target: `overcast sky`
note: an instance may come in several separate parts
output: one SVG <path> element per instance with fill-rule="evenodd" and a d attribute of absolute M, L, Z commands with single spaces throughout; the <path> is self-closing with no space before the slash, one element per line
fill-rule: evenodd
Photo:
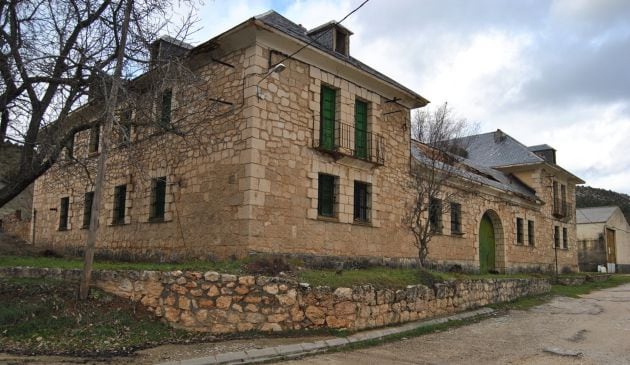
<path fill-rule="evenodd" d="M 448 101 L 458 115 L 479 124 L 481 133 L 500 129 L 527 145 L 547 143 L 557 149 L 557 162 L 586 181 L 588 185 L 630 193 L 630 0 L 561 0 L 557 1 L 491 0 L 371 0 L 342 24 L 355 33 L 351 38 L 351 55 L 423 95 L 435 105 Z M 201 29 L 192 39 L 194 44 L 206 40 L 253 16 L 272 9 L 309 29 L 331 20 L 339 20 L 364 0 L 291 1 L 287 0 L 208 0 L 200 9 Z"/>

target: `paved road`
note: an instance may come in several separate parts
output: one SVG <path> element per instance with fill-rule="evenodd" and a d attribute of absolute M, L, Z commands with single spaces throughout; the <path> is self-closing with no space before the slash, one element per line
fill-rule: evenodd
<path fill-rule="evenodd" d="M 630 364 L 630 284 L 595 292 L 578 299 L 559 297 L 546 304 L 524 311 L 511 311 L 506 315 L 491 318 L 472 325 L 379 346 L 349 352 L 326 354 L 283 363 L 283 365 L 296 364 L 359 364 L 363 365 L 380 364 L 577 364 Z M 581 352 L 581 356 L 567 355 Z M 545 349 L 552 350 L 556 353 L 548 353 Z"/>

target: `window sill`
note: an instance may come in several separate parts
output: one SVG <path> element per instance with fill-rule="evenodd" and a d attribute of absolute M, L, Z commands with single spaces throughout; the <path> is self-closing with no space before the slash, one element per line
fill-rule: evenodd
<path fill-rule="evenodd" d="M 339 221 L 338 217 L 333 217 L 317 215 L 317 220 L 328 222 L 332 222 L 339 223 Z"/>
<path fill-rule="evenodd" d="M 149 223 L 164 223 L 168 222 L 163 218 L 165 217 L 161 217 L 159 218 L 148 218 L 150 219 L 146 222 Z"/>
<path fill-rule="evenodd" d="M 370 227 L 374 227 L 371 221 L 354 220 L 352 224 L 354 225 L 361 226 Z"/>
<path fill-rule="evenodd" d="M 451 236 L 459 237 L 461 238 L 466 234 L 463 232 L 451 232 Z"/>
<path fill-rule="evenodd" d="M 128 224 L 124 222 L 123 222 L 113 222 L 109 225 L 112 226 L 123 226 Z"/>
<path fill-rule="evenodd" d="M 67 228 L 58 228 L 58 231 L 62 232 L 64 231 L 68 231 L 71 229 Z"/>
<path fill-rule="evenodd" d="M 96 156 L 100 155 L 100 151 L 96 151 L 92 152 L 88 152 L 88 158 L 98 157 Z"/>

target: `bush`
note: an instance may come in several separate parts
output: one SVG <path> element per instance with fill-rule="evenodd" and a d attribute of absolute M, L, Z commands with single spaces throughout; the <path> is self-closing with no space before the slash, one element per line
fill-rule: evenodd
<path fill-rule="evenodd" d="M 247 273 L 254 274 L 275 276 L 282 272 L 291 272 L 292 268 L 290 264 L 281 256 L 277 256 L 273 257 L 264 256 L 262 257 L 258 257 L 254 259 L 246 265 L 245 270 Z"/>

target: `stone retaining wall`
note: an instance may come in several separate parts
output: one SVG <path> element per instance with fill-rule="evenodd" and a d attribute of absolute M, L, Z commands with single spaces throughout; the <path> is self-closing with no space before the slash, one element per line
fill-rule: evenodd
<path fill-rule="evenodd" d="M 413 285 L 401 290 L 377 289 L 370 285 L 347 288 L 311 287 L 307 284 L 280 278 L 230 275 L 213 272 L 96 271 L 93 276 L 95 286 L 113 294 L 139 302 L 174 326 L 194 330 L 216 333 L 233 333 L 253 330 L 262 331 L 277 331 L 310 328 L 343 328 L 355 330 L 411 321 L 458 312 L 500 302 L 510 301 L 523 296 L 542 294 L 550 291 L 550 283 L 544 279 L 489 279 L 465 281 L 450 281 L 429 287 L 422 285 Z M 40 277 L 76 280 L 80 277 L 80 270 L 21 268 L 0 268 L 0 277 Z"/>

